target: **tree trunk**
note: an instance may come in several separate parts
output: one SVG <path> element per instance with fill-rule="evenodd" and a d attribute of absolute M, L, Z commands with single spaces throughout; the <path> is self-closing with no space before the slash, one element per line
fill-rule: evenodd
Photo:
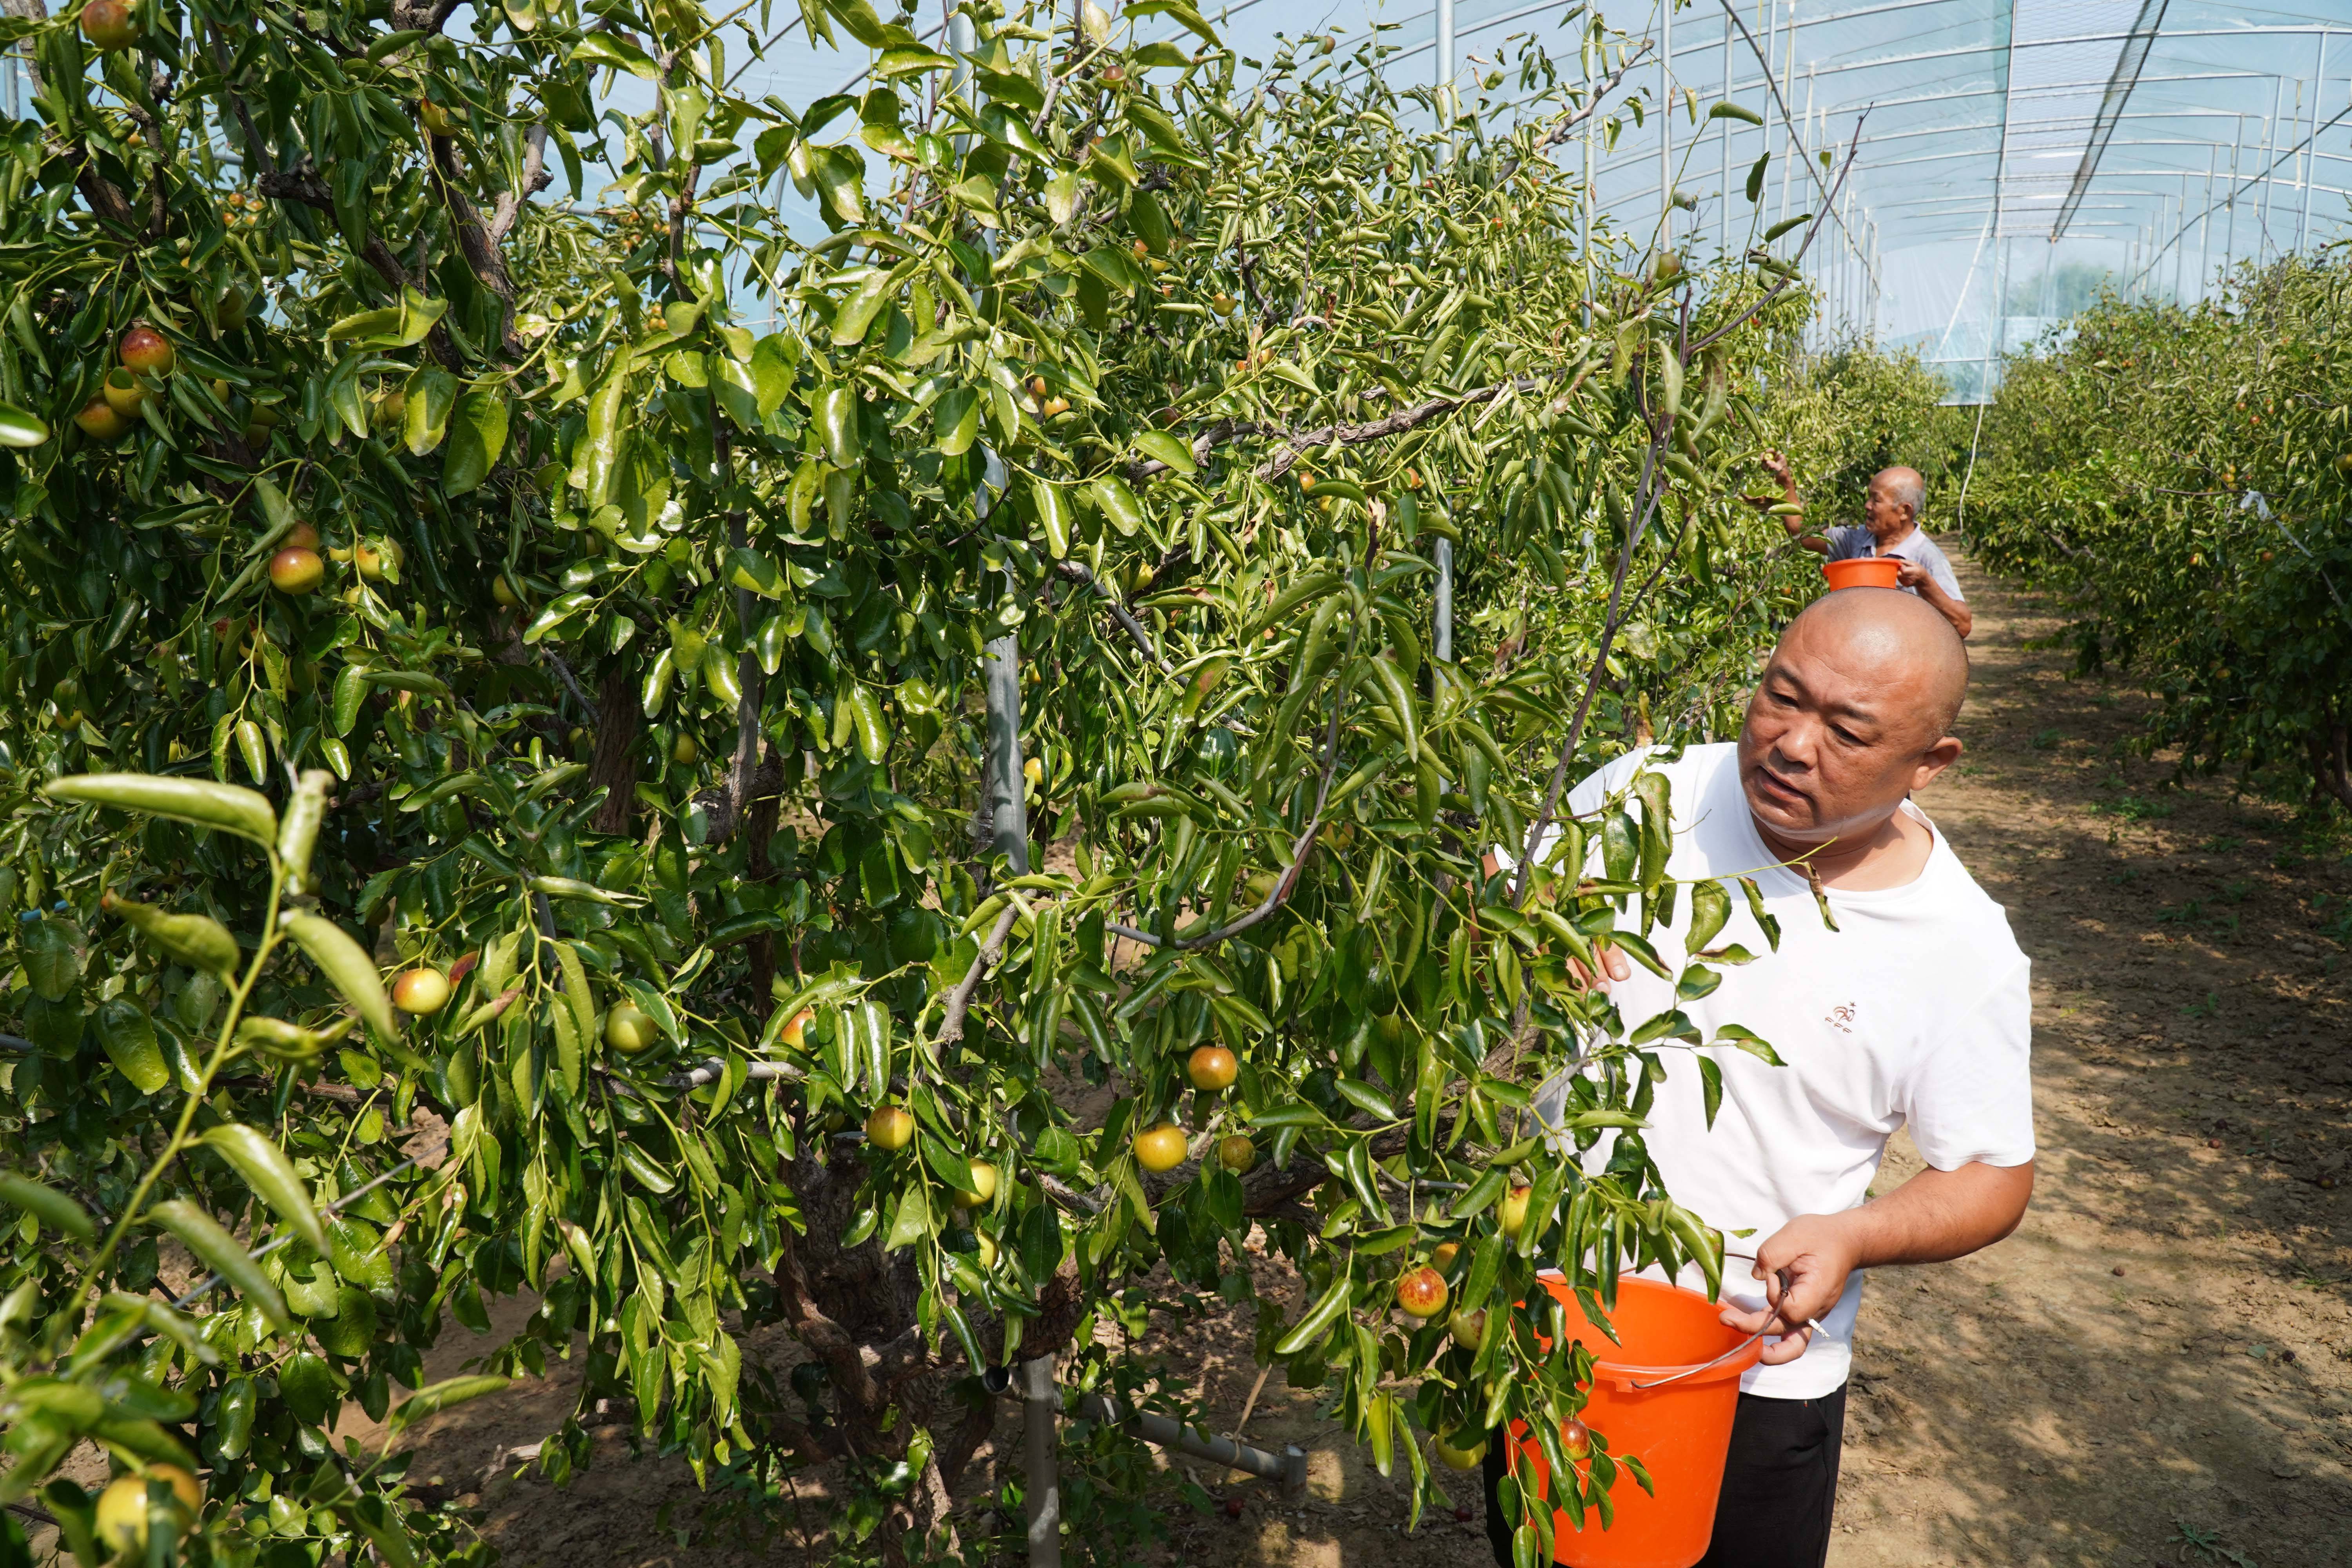
<path fill-rule="evenodd" d="M 2308 734 L 2306 742 L 2315 784 L 2348 811 L 2352 811 L 2352 726 L 2341 721 L 2329 722 L 2324 731 Z"/>
<path fill-rule="evenodd" d="M 631 833 L 635 805 L 641 720 L 635 676 L 627 662 L 616 657 L 605 665 L 597 697 L 598 721 L 589 781 L 591 791 L 602 787 L 606 793 L 593 819 L 595 831 L 622 837 Z"/>

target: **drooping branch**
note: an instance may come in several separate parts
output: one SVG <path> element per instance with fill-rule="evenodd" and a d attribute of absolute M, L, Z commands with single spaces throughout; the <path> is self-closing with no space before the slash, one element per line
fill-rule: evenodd
<path fill-rule="evenodd" d="M 76 184 L 91 212 L 102 221 L 136 236 L 140 220 L 124 195 L 100 173 L 86 144 L 78 140 L 51 142 L 52 150 L 74 165 Z M 19 67 L 25 72 L 30 94 L 37 97 L 45 87 L 32 37 L 27 37 L 18 45 Z M 0 15 L 29 22 L 46 21 L 47 13 L 44 0 L 0 0 Z"/>
<path fill-rule="evenodd" d="M 1291 857 L 1265 899 L 1256 907 L 1224 925 L 1188 939 L 1163 939 L 1153 933 L 1116 922 L 1107 922 L 1106 929 L 1121 937 L 1155 948 L 1181 952 L 1196 951 L 1220 943 L 1263 922 L 1286 901 L 1295 888 L 1322 826 L 1339 757 L 1339 734 L 1345 701 L 1333 701 L 1327 724 L 1321 773 L 1312 814 L 1291 845 Z M 1354 657 L 1354 636 L 1352 632 L 1348 657 Z"/>
<path fill-rule="evenodd" d="M 1114 618 L 1152 661 L 1165 672 L 1172 668 L 1161 654 L 1150 633 L 1126 607 L 1116 594 L 1085 564 L 1071 559 L 1058 563 L 1058 570 L 1064 575 L 1095 589 Z"/>

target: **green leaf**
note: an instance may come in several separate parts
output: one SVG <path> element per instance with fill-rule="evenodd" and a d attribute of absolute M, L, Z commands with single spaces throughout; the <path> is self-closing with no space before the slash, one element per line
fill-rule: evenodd
<path fill-rule="evenodd" d="M 436 448 L 443 442 L 457 399 L 458 383 L 453 375 L 437 368 L 426 368 L 410 378 L 404 415 L 403 441 L 410 455 L 421 457 Z"/>
<path fill-rule="evenodd" d="M 843 300 L 836 312 L 831 329 L 831 341 L 836 348 L 853 346 L 862 342 L 874 320 L 887 303 L 898 284 L 893 273 L 877 272 Z"/>
<path fill-rule="evenodd" d="M 444 1380 L 423 1387 L 394 1408 L 386 1426 L 394 1434 L 424 1418 L 491 1394 L 499 1393 L 510 1385 L 510 1379 L 494 1374 L 477 1374 Z"/>
<path fill-rule="evenodd" d="M 1154 15 L 1166 15 L 1199 37 L 1212 49 L 1219 47 L 1219 40 L 1213 27 L 1202 17 L 1198 10 L 1185 0 L 1139 0 L 1122 8 L 1122 15 L 1129 19 Z"/>
<path fill-rule="evenodd" d="M 926 1164 L 953 1191 L 966 1193 L 977 1191 L 968 1159 L 926 1131 L 919 1133 L 919 1140 Z"/>
<path fill-rule="evenodd" d="M 329 1248 L 326 1231 L 311 1202 L 308 1188 L 282 1150 L 268 1137 L 252 1127 L 234 1122 L 218 1124 L 201 1134 L 201 1141 L 215 1150 L 239 1172 L 248 1185 L 314 1250 L 324 1254 Z"/>
<path fill-rule="evenodd" d="M 284 929 L 373 1030 L 386 1040 L 396 1038 L 400 1031 L 379 973 L 367 951 L 332 921 L 313 914 L 300 911 L 288 916 Z"/>
<path fill-rule="evenodd" d="M 1684 936 L 1685 952 L 1695 956 L 1704 950 L 1723 929 L 1729 917 L 1731 906 L 1728 893 L 1721 882 L 1711 880 L 1694 884 L 1691 889 L 1691 920 Z"/>
<path fill-rule="evenodd" d="M 1168 432 L 1152 430 L 1140 433 L 1135 438 L 1135 446 L 1147 457 L 1159 461 L 1173 470 L 1187 477 L 1194 475 L 1197 470 L 1192 446 L 1181 438 Z"/>
<path fill-rule="evenodd" d="M 768 556 L 750 547 L 739 547 L 730 552 L 728 580 L 732 585 L 771 599 L 782 598 L 786 592 L 786 584 L 782 573 Z"/>
<path fill-rule="evenodd" d="M 570 58 L 572 63 L 590 67 L 604 67 L 627 72 L 650 82 L 658 80 L 660 73 L 657 64 L 644 49 L 613 32 L 590 32 L 572 51 Z"/>
<path fill-rule="evenodd" d="M 1735 120 L 1752 126 L 1761 126 L 1763 121 L 1757 112 L 1737 103 L 1726 100 L 1713 104 L 1708 115 L 1709 120 Z"/>
<path fill-rule="evenodd" d="M 824 0 L 824 9 L 832 14 L 858 41 L 874 49 L 886 49 L 903 30 L 891 29 L 883 24 L 867 0 Z"/>
<path fill-rule="evenodd" d="M 50 439 L 50 427 L 37 416 L 11 404 L 0 403 L 0 447 L 23 449 L 39 446 Z"/>
<path fill-rule="evenodd" d="M 133 773 L 96 773 L 51 779 L 43 791 L 53 797 L 165 816 L 239 835 L 267 847 L 274 847 L 278 831 L 277 815 L 266 797 L 252 789 L 211 781 Z"/>
<path fill-rule="evenodd" d="M 64 921 L 47 915 L 21 927 L 17 944 L 24 959 L 26 974 L 37 994 L 51 1003 L 63 1003 L 79 990 L 81 962 L 73 933 Z"/>
<path fill-rule="evenodd" d="M 1744 1026 L 1733 1023 L 1720 1026 L 1710 1044 L 1731 1043 L 1772 1066 L 1778 1067 L 1786 1065 L 1769 1042 Z"/>
<path fill-rule="evenodd" d="M 152 1217 L 176 1237 L 213 1271 L 220 1275 L 281 1331 L 290 1330 L 293 1324 L 282 1297 L 242 1246 L 205 1211 L 184 1200 L 173 1199 L 152 1205 Z"/>
<path fill-rule="evenodd" d="M 46 1185 L 12 1172 L 0 1172 L 0 1202 L 6 1202 L 34 1215 L 45 1225 L 83 1241 L 95 1240 L 97 1233 L 94 1223 L 82 1206 L 71 1198 Z"/>
<path fill-rule="evenodd" d="M 449 420 L 449 444 L 443 468 L 443 491 L 451 496 L 466 493 L 478 488 L 495 467 L 504 450 L 509 426 L 509 405 L 504 389 L 497 386 L 476 387 L 459 398 Z"/>
<path fill-rule="evenodd" d="M 886 1251 L 898 1249 L 913 1245 L 932 1234 L 934 1228 L 929 1207 L 923 1187 L 919 1184 L 910 1184 L 902 1195 L 885 1241 Z"/>
<path fill-rule="evenodd" d="M 142 1094 L 154 1094 L 171 1083 L 172 1075 L 164 1060 L 152 1019 L 142 1005 L 126 994 L 102 1002 L 94 1019 L 102 1047 L 114 1066 Z"/>
<path fill-rule="evenodd" d="M 1763 237 L 1764 243 L 1769 243 L 1789 232 L 1811 222 L 1814 215 L 1809 212 L 1798 215 L 1777 223 L 1766 231 Z"/>
<path fill-rule="evenodd" d="M 886 50 L 875 66 L 873 73 L 877 79 L 887 80 L 900 77 L 949 68 L 956 63 L 951 58 L 927 48 L 901 47 Z"/>

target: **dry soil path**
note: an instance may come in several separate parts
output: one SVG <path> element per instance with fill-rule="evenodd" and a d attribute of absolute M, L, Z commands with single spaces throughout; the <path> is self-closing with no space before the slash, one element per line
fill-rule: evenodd
<path fill-rule="evenodd" d="M 2281 809 L 2237 799 L 2222 779 L 2169 790 L 2170 762 L 2126 754 L 2147 700 L 2126 684 L 2070 677 L 2056 609 L 1962 568 L 1977 614 L 1975 688 L 1962 726 L 1969 757 L 1922 801 L 2010 920 L 2034 964 L 2035 1067 L 2041 1184 L 2026 1224 L 2006 1244 L 1952 1266 L 1880 1271 L 1864 1300 L 1834 1565 L 2128 1564 L 2202 1561 L 2301 1568 L 2352 1563 L 2352 963 L 2347 963 L 2352 838 L 2306 828 Z M 1917 1167 L 1900 1142 L 1878 1190 Z"/>
<path fill-rule="evenodd" d="M 1977 687 L 1962 725 L 1970 755 L 1921 800 L 1997 900 L 2033 961 L 2042 1185 L 2026 1225 L 2005 1245 L 1954 1266 L 1880 1271 L 1864 1306 L 1834 1568 L 2223 1563 L 2293 1568 L 2352 1563 L 2352 835 L 2313 831 L 2279 808 L 2234 799 L 2225 780 L 2169 788 L 2170 763 L 2128 752 L 2147 700 L 2126 683 L 2070 679 L 2054 608 L 1961 568 L 1977 617 Z M 562 1370 L 545 1384 L 456 1411 L 426 1436 L 412 1474 L 479 1500 L 486 1531 L 514 1568 L 715 1568 L 800 1562 L 793 1532 L 758 1546 L 688 1534 L 702 1499 L 681 1466 L 631 1459 L 620 1427 L 601 1431 L 596 1466 L 561 1493 L 514 1472 L 507 1444 L 536 1438 L 570 1398 Z M 1471 1489 L 1455 1482 L 1471 1520 L 1443 1511 L 1406 1536 L 1402 1497 L 1276 1376 L 1256 1398 L 1251 1440 L 1313 1450 L 1310 1499 L 1285 1509 L 1264 1486 L 1196 1466 L 1192 1478 L 1242 1513 L 1197 1512 L 1160 1490 L 1173 1538 L 1154 1560 L 1167 1563 L 1476 1568 L 1489 1561 Z M 1213 1323 L 1150 1342 L 1222 1430 L 1235 1423 L 1255 1381 L 1244 1324 Z M 829 1510 L 819 1475 L 800 1480 L 803 1521 L 819 1531 Z M 1916 1168 L 1900 1140 L 1879 1190 Z M 454 1328 L 436 1361 L 461 1359 L 471 1337 Z"/>

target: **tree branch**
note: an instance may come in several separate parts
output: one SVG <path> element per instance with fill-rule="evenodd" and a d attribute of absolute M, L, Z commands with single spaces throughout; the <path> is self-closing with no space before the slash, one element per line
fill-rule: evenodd
<path fill-rule="evenodd" d="M 420 30 L 438 34 L 464 0 L 397 0 L 392 9 L 391 26 L 393 31 Z"/>
<path fill-rule="evenodd" d="M 427 164 L 450 220 L 457 242 L 476 279 L 500 301 L 500 318 L 497 336 L 499 352 L 509 359 L 519 358 L 527 349 L 514 332 L 515 290 L 499 243 L 469 197 L 452 179 L 459 172 L 454 139 L 427 132 L 425 138 L 428 150 Z M 509 197 L 515 197 L 518 216 L 522 197 L 529 194 L 529 181 L 520 195 L 511 191 L 500 198 L 502 209 Z M 549 179 L 542 166 L 539 172 L 541 184 Z M 543 140 L 543 127 L 534 127 L 534 132 Z"/>
<path fill-rule="evenodd" d="M 544 121 L 534 123 L 526 134 L 526 153 L 521 186 L 500 195 L 486 229 L 492 242 L 501 244 L 516 225 L 530 197 L 552 184 L 553 174 L 545 167 L 545 153 L 548 132 Z"/>
<path fill-rule="evenodd" d="M 1006 940 L 1021 911 L 1019 904 L 1008 900 L 967 972 L 950 993 L 936 1044 L 942 1047 L 961 1041 L 972 994 L 988 972 L 1003 958 Z"/>

